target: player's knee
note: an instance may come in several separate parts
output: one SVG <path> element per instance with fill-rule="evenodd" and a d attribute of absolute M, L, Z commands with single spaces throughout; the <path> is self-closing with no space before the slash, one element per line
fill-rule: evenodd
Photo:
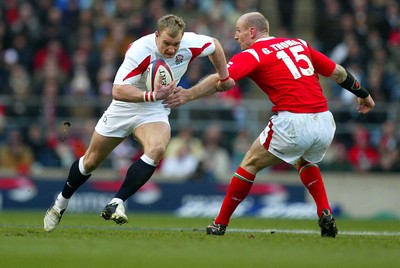
<path fill-rule="evenodd" d="M 155 162 L 159 162 L 163 156 L 165 152 L 166 148 L 164 145 L 160 144 L 153 145 L 150 149 L 148 154 L 150 158 L 152 158 Z"/>
<path fill-rule="evenodd" d="M 83 165 L 85 170 L 85 172 L 90 173 L 94 171 L 100 165 L 100 161 L 96 161 L 96 159 L 92 157 L 89 157 L 85 156 Z"/>
<path fill-rule="evenodd" d="M 302 167 L 308 163 L 310 163 L 302 158 L 300 158 L 292 165 L 297 169 L 298 169 Z"/>
<path fill-rule="evenodd" d="M 243 163 L 247 165 L 255 165 L 257 158 L 253 155 L 248 152 L 247 152 L 243 160 Z"/>
<path fill-rule="evenodd" d="M 257 155 L 253 154 L 252 154 L 249 152 L 247 152 L 243 160 L 241 165 L 244 166 L 251 168 L 252 170 L 257 169 L 258 169 L 257 165 L 258 161 L 259 163 Z"/>
<path fill-rule="evenodd" d="M 299 171 L 297 172 L 301 172 L 304 168 L 315 166 L 313 167 L 318 167 L 318 165 L 316 163 L 310 162 L 306 160 L 305 160 L 302 158 L 300 158 L 293 166 Z"/>

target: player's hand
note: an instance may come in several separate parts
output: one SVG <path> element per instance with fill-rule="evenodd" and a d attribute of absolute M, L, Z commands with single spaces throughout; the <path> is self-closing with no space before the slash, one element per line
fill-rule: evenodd
<path fill-rule="evenodd" d="M 231 78 L 229 78 L 229 79 L 223 82 L 219 81 L 218 82 L 216 88 L 217 91 L 220 92 L 226 91 L 234 87 L 235 85 L 235 81 Z"/>
<path fill-rule="evenodd" d="M 368 97 L 364 98 L 358 98 L 358 102 L 359 104 L 357 110 L 360 113 L 365 114 L 369 112 L 374 108 L 375 104 L 375 103 L 371 96 L 369 95 Z"/>
<path fill-rule="evenodd" d="M 164 107 L 167 108 L 176 108 L 184 104 L 189 101 L 188 95 L 184 93 L 187 92 L 187 91 L 180 86 L 176 88 L 170 96 L 163 101 Z"/>
<path fill-rule="evenodd" d="M 159 100 L 163 100 L 167 98 L 168 96 L 172 95 L 175 89 L 176 89 L 177 83 L 174 79 L 172 82 L 167 85 L 161 85 L 161 81 L 156 87 L 155 94 L 156 99 Z"/>

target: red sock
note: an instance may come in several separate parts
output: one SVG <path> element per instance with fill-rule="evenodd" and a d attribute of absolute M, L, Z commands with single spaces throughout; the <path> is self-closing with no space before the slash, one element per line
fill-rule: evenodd
<path fill-rule="evenodd" d="M 255 177 L 256 176 L 239 167 L 233 177 L 230 184 L 221 207 L 219 214 L 215 220 L 215 222 L 219 224 L 228 225 L 231 217 L 237 207 L 241 202 L 241 201 L 245 199 L 249 192 L 253 184 Z"/>
<path fill-rule="evenodd" d="M 304 165 L 299 167 L 298 170 L 301 180 L 312 196 L 316 204 L 317 208 L 317 213 L 318 217 L 320 217 L 323 209 L 327 209 L 331 210 L 328 200 L 324 184 L 319 168 L 316 164 L 307 163 Z"/>

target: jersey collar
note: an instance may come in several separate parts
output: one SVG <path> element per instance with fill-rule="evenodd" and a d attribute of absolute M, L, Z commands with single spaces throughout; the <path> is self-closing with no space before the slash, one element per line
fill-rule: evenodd
<path fill-rule="evenodd" d="M 275 38 L 274 36 L 271 36 L 262 38 L 256 40 L 255 43 L 260 41 L 264 41 L 269 40 Z"/>

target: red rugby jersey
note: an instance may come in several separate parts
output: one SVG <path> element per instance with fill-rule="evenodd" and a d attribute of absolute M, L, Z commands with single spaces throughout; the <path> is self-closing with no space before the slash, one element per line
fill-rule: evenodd
<path fill-rule="evenodd" d="M 300 39 L 294 38 L 283 38 L 270 37 L 257 40 L 250 48 L 239 53 L 232 57 L 228 64 L 230 76 L 236 81 L 244 77 L 248 77 L 254 81 L 269 97 L 273 105 L 272 112 L 286 111 L 297 113 L 308 113 L 323 112 L 328 110 L 327 100 L 323 94 L 318 75 L 319 74 L 327 77 L 331 75 L 334 70 L 336 63 L 323 54 L 314 49 L 306 42 Z"/>

